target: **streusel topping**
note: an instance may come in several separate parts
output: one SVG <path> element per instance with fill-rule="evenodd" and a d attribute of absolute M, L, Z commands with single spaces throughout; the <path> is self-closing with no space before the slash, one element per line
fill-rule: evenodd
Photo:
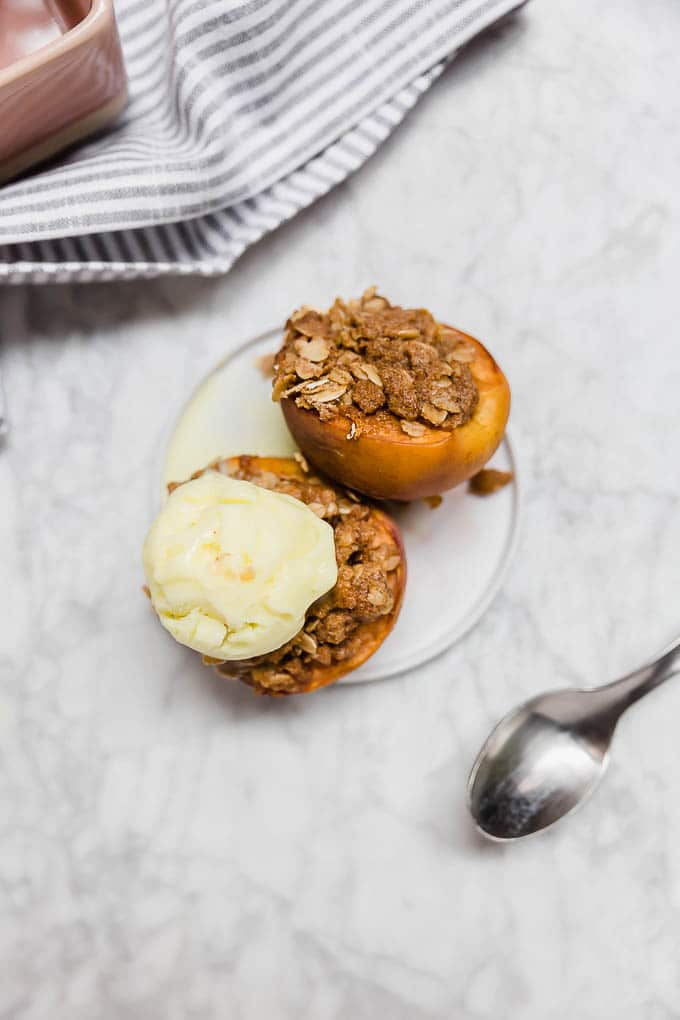
<path fill-rule="evenodd" d="M 377 422 L 397 419 L 404 433 L 415 437 L 425 434 L 427 428 L 455 429 L 470 419 L 478 403 L 478 392 L 469 365 L 475 358 L 474 348 L 461 333 L 437 322 L 428 310 L 396 307 L 370 287 L 359 299 L 345 302 L 338 298 L 326 313 L 305 306 L 294 312 L 287 323 L 283 346 L 276 357 L 274 367 L 273 399 L 290 398 L 301 408 L 315 411 L 323 421 L 341 416 L 348 419 L 348 438 L 355 438 L 368 418 Z"/>

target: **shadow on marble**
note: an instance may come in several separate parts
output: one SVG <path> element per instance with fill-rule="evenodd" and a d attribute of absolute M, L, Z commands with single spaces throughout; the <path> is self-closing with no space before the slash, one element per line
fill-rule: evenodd
<path fill-rule="evenodd" d="M 465 44 L 447 71 L 448 75 L 461 74 L 478 79 L 485 62 L 493 61 L 520 47 L 522 38 L 530 31 L 530 25 L 526 18 L 524 9 L 530 0 L 526 0 L 522 6 L 509 13 Z M 436 90 L 438 82 L 433 86 Z"/>
<path fill-rule="evenodd" d="M 190 681 L 194 686 L 194 699 L 203 699 L 224 712 L 226 718 L 237 721 L 274 715 L 282 719 L 309 717 L 317 713 L 328 713 L 330 699 L 350 696 L 353 689 L 356 693 L 357 687 L 336 686 L 307 695 L 298 695 L 286 697 L 269 697 L 256 694 L 250 687 L 240 681 L 221 677 L 207 667 L 197 665 L 191 676 Z"/>
<path fill-rule="evenodd" d="M 494 858 L 504 856 L 510 848 L 507 844 L 496 843 L 484 837 L 475 827 L 465 805 L 462 803 L 457 813 L 455 828 L 456 840 L 464 850 L 476 856 L 480 855 Z"/>
<path fill-rule="evenodd" d="M 47 340 L 60 342 L 74 334 L 99 329 L 114 330 L 131 322 L 153 321 L 168 315 L 181 315 L 202 301 L 206 303 L 219 281 L 193 277 L 148 281 L 140 280 L 112 283 L 49 285 L 18 289 L 25 297 L 24 328 L 19 331 L 3 330 L 2 343 L 8 346 Z"/>

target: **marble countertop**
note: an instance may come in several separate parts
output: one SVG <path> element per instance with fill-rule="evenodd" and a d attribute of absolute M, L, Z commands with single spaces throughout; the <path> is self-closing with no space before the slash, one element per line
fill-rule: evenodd
<path fill-rule="evenodd" d="M 680 684 L 669 683 L 622 721 L 607 784 L 568 825 L 514 847 L 482 843 L 466 818 L 463 788 L 472 759 L 493 722 L 513 704 L 546 687 L 608 680 L 656 650 L 680 630 L 680 359 L 678 352 L 680 72 L 676 53 L 680 14 L 674 0 L 608 0 L 537 3 L 466 50 L 369 164 L 333 194 L 245 255 L 226 279 L 0 291 L 1 366 L 13 429 L 0 458 L 0 834 L 0 1016 L 20 1020 L 66 1017 L 70 1020 L 293 1020 L 505 1020 L 663 1020 L 680 1016 L 680 748 Z M 489 342 L 514 385 L 512 426 L 525 493 L 519 548 L 502 591 L 478 627 L 457 647 L 411 676 L 289 700 L 260 700 L 240 685 L 222 685 L 157 627 L 141 594 L 140 543 L 154 511 L 164 437 L 189 389 L 233 343 L 278 322 L 299 299 L 322 303 L 370 282 L 405 303 L 423 303 Z"/>

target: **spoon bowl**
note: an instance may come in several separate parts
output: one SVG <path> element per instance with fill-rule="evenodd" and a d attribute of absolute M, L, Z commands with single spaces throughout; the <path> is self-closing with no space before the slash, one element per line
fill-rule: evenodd
<path fill-rule="evenodd" d="M 610 746 L 619 718 L 628 707 L 680 670 L 680 642 L 675 642 L 653 661 L 615 682 L 593 689 L 568 689 L 549 692 L 534 698 L 506 715 L 493 731 L 482 748 L 471 771 L 467 791 L 469 809 L 479 830 L 491 839 L 502 841 L 516 839 L 539 832 L 571 812 L 591 794 L 606 771 Z"/>
<path fill-rule="evenodd" d="M 595 691 L 564 691 L 535 698 L 510 713 L 499 723 L 483 746 L 472 770 L 468 785 L 468 804 L 476 825 L 486 835 L 495 840 L 515 839 L 538 832 L 573 810 L 592 792 L 605 772 L 609 760 L 608 747 L 615 725 L 591 726 L 592 717 L 575 714 L 571 696 L 583 695 L 584 707 L 594 701 Z M 568 723 L 569 708 L 574 718 Z"/>

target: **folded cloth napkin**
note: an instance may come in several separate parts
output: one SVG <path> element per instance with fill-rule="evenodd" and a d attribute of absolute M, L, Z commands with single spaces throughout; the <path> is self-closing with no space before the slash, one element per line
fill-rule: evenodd
<path fill-rule="evenodd" d="M 245 248 L 343 180 L 374 152 L 439 74 L 447 60 L 461 45 L 522 2 L 515 0 L 118 0 L 116 8 L 130 86 L 130 104 L 115 127 L 39 172 L 0 188 L 0 282 L 55 282 L 121 279 L 175 274 L 213 275 L 226 272 Z"/>

